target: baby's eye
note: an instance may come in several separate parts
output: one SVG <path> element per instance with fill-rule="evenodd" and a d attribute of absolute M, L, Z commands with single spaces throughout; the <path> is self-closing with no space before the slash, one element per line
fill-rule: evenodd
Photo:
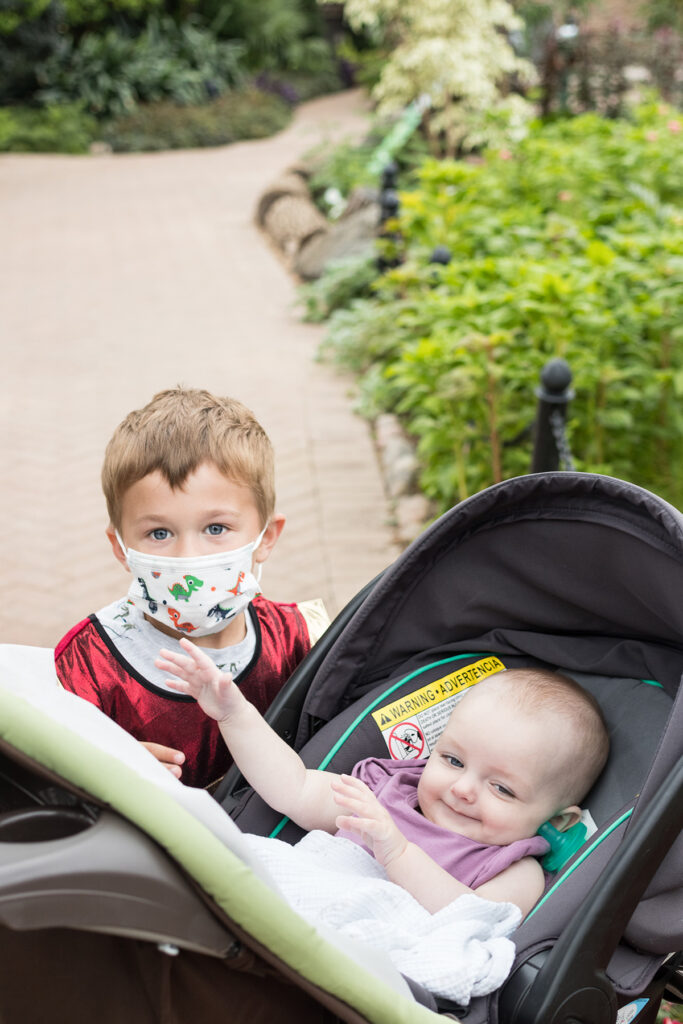
<path fill-rule="evenodd" d="M 462 761 L 458 757 L 454 755 L 449 755 L 445 754 L 447 755 L 443 755 L 445 761 L 451 766 L 457 768 L 461 768 L 464 766 Z"/>
<path fill-rule="evenodd" d="M 206 528 L 206 532 L 213 536 L 218 536 L 225 532 L 226 532 L 227 528 L 223 524 L 212 523 Z"/>
<path fill-rule="evenodd" d="M 162 541 L 168 538 L 170 534 L 168 530 L 164 528 L 156 528 L 150 532 L 150 536 L 155 540 Z"/>
<path fill-rule="evenodd" d="M 501 784 L 494 784 L 494 788 L 502 795 L 509 798 L 515 799 L 515 795 L 510 789 L 505 786 Z"/>

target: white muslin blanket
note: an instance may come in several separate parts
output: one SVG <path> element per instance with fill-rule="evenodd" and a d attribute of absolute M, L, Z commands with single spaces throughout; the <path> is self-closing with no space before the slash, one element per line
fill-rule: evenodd
<path fill-rule="evenodd" d="M 293 847 L 279 840 L 250 835 L 243 836 L 253 853 L 266 868 L 289 903 L 304 919 L 386 952 L 397 969 L 435 994 L 467 1006 L 471 998 L 492 992 L 502 984 L 511 969 L 515 948 L 509 937 L 521 920 L 521 912 L 514 904 L 489 901 L 467 893 L 432 915 L 405 890 L 388 879 L 382 867 L 363 848 L 347 839 L 314 830 Z"/>

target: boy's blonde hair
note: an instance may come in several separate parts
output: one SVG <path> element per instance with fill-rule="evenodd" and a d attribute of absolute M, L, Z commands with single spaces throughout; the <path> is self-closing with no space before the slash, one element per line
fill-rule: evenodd
<path fill-rule="evenodd" d="M 251 488 L 263 527 L 269 522 L 275 509 L 274 462 L 272 446 L 268 436 L 248 408 L 235 399 L 215 396 L 205 390 L 178 387 L 158 392 L 144 408 L 131 412 L 117 427 L 106 448 L 102 472 L 102 484 L 111 523 L 118 530 L 121 525 L 121 507 L 123 496 L 132 485 L 154 471 L 159 471 L 172 489 L 181 488 L 188 477 L 204 462 L 213 463 L 226 478 Z"/>
<path fill-rule="evenodd" d="M 552 716 L 557 720 L 551 728 L 558 730 L 557 762 L 551 769 L 548 781 L 563 793 L 562 802 L 567 805 L 579 804 L 589 791 L 603 770 L 609 753 L 609 734 L 602 710 L 595 697 L 571 678 L 561 673 L 545 669 L 521 668 L 502 671 L 485 680 L 486 689 L 498 689 L 501 699 L 510 701 L 511 706 L 529 715 Z M 568 743 L 560 743 L 564 737 Z M 477 690 L 482 683 L 472 689 Z"/>

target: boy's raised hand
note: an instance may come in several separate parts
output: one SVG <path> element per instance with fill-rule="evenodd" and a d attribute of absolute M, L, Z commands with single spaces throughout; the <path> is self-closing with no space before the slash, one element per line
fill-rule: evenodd
<path fill-rule="evenodd" d="M 388 811 L 382 806 L 367 785 L 359 779 L 346 775 L 340 775 L 332 779 L 330 784 L 336 803 L 350 814 L 337 816 L 336 824 L 338 828 L 357 833 L 366 845 L 371 848 L 377 861 L 385 867 L 405 850 L 408 841 L 396 825 Z"/>
<path fill-rule="evenodd" d="M 165 680 L 167 685 L 176 691 L 194 697 L 202 709 L 207 715 L 220 723 L 229 715 L 240 695 L 233 682 L 231 675 L 221 672 L 206 654 L 198 647 L 186 638 L 181 638 L 179 644 L 187 654 L 181 654 L 162 648 L 154 664 L 160 669 L 172 673 L 175 678 Z"/>

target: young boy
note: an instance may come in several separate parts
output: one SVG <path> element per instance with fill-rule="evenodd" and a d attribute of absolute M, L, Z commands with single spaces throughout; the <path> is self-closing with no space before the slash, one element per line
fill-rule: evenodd
<path fill-rule="evenodd" d="M 610 745 L 604 720 L 595 699 L 569 678 L 549 671 L 525 669 L 504 671 L 475 685 L 455 707 L 429 759 L 411 764 L 371 758 L 356 765 L 352 777 L 306 768 L 298 755 L 275 734 L 229 678 L 189 641 L 182 640 L 183 654 L 162 649 L 157 665 L 177 678 L 167 682 L 181 693 L 194 696 L 209 716 L 215 718 L 240 770 L 265 801 L 305 829 L 337 830 L 367 846 L 386 872 L 388 879 L 402 886 L 432 914 L 468 891 L 490 900 L 515 903 L 526 915 L 544 891 L 544 873 L 537 858 L 547 851 L 549 844 L 535 833 L 547 820 L 561 832 L 580 820 L 580 803 L 604 767 Z"/>
<path fill-rule="evenodd" d="M 284 515 L 275 512 L 273 450 L 267 435 L 249 410 L 235 399 L 214 397 L 208 391 L 177 388 L 158 393 L 145 408 L 130 413 L 116 429 L 106 449 L 101 477 L 110 521 L 106 531 L 116 559 L 133 575 L 128 594 L 76 625 L 59 643 L 55 652 L 57 674 L 64 687 L 95 704 L 142 743 L 188 785 L 209 786 L 223 775 L 232 761 L 216 725 L 192 699 L 169 688 L 154 663 L 163 635 L 177 651 L 180 636 L 192 636 L 219 671 L 228 671 L 256 707 L 263 713 L 327 623 L 318 601 L 301 606 L 271 602 L 259 594 L 260 570 L 284 528 Z"/>

